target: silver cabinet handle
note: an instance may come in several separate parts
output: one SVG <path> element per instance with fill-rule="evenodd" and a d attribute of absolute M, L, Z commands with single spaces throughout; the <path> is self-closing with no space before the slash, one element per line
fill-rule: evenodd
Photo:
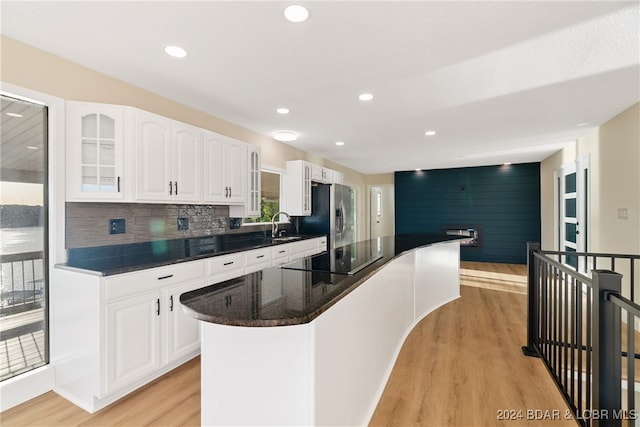
<path fill-rule="evenodd" d="M 170 297 L 170 311 L 173 312 L 174 305 L 173 296 L 172 294 Z"/>
<path fill-rule="evenodd" d="M 174 182 L 175 188 L 175 194 L 177 197 L 178 193 L 178 185 L 177 181 Z"/>
<path fill-rule="evenodd" d="M 170 195 L 173 195 L 173 190 L 172 183 L 173 182 L 169 181 L 169 187 Z"/>

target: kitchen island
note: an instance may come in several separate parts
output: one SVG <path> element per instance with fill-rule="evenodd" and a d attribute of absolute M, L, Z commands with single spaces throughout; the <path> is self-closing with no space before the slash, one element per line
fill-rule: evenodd
<path fill-rule="evenodd" d="M 459 297 L 459 239 L 448 236 L 420 235 L 402 235 L 374 239 L 349 245 L 278 268 L 271 268 L 182 294 L 180 301 L 185 312 L 201 321 L 201 373 L 202 425 L 366 425 L 378 402 L 406 336 L 421 319 L 436 308 Z"/>

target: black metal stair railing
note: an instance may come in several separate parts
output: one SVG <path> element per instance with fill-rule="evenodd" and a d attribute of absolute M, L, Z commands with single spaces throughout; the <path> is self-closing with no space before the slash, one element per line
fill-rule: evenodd
<path fill-rule="evenodd" d="M 540 250 L 540 243 L 528 243 L 528 306 L 527 345 L 522 348 L 525 355 L 541 357 L 570 408 L 574 418 L 581 426 L 622 426 L 623 421 L 633 426 L 639 417 L 635 407 L 635 360 L 638 356 L 635 352 L 635 321 L 640 318 L 640 306 L 633 302 L 633 293 L 629 299 L 621 294 L 622 275 L 611 270 L 591 270 L 591 278 L 560 262 L 563 256 L 573 256 L 577 254 Z M 622 361 L 626 357 L 626 403 L 622 401 L 623 390 Z M 605 254 L 609 257 L 630 259 L 633 274 L 636 256 Z M 625 351 L 622 351 L 622 328 L 627 328 Z M 622 314 L 623 310 L 627 313 L 623 319 Z"/>

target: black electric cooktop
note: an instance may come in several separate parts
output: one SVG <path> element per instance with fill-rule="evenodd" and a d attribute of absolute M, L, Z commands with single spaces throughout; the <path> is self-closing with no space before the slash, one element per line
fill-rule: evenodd
<path fill-rule="evenodd" d="M 280 268 L 294 270 L 324 272 L 335 274 L 352 275 L 379 260 L 383 257 L 380 251 L 371 245 L 358 243 L 358 244 L 344 246 L 336 249 L 282 265 Z"/>

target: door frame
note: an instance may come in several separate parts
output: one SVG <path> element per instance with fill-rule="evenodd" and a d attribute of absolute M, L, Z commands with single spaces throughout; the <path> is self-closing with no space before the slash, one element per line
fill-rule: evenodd
<path fill-rule="evenodd" d="M 48 269 L 50 281 L 53 276 L 52 271 L 55 264 L 66 262 L 65 239 L 65 134 L 65 100 L 54 96 L 0 81 L 0 93 L 7 96 L 46 106 L 48 110 L 48 183 L 47 187 L 49 228 L 48 233 Z M 6 380 L 0 383 L 0 411 L 4 411 L 28 400 L 54 389 L 55 385 L 55 360 L 50 357 L 48 364 Z M 56 354 L 53 350 L 55 343 L 55 324 L 49 323 L 48 328 L 50 355 Z M 49 313 L 52 308 L 49 303 Z M 53 283 L 49 283 L 50 289 Z"/>

